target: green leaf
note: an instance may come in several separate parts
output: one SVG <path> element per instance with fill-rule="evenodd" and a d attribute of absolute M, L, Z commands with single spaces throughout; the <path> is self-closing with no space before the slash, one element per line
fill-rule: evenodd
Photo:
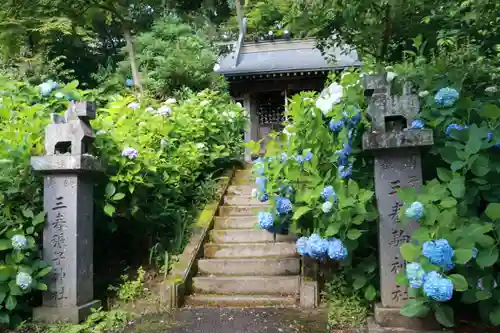
<path fill-rule="evenodd" d="M 302 216 L 311 210 L 311 208 L 307 206 L 301 206 L 303 207 L 299 207 L 295 212 L 293 216 L 293 220 L 297 220 Z"/>
<path fill-rule="evenodd" d="M 476 296 L 477 301 L 483 301 L 491 298 L 492 296 L 492 294 L 488 291 L 484 290 L 480 290 L 475 293 L 475 298 Z"/>
<path fill-rule="evenodd" d="M 30 209 L 23 209 L 22 212 L 23 215 L 28 218 L 34 218 L 34 215 L 32 210 Z"/>
<path fill-rule="evenodd" d="M 479 252 L 476 261 L 479 266 L 484 269 L 484 268 L 489 267 L 495 264 L 498 259 L 499 255 L 499 251 L 498 248 L 494 247 L 488 250 L 486 249 Z"/>
<path fill-rule="evenodd" d="M 429 307 L 424 300 L 420 299 L 409 299 L 408 301 L 402 309 L 401 307 L 400 313 L 405 316 L 408 317 L 424 317 L 429 313 L 430 309 Z"/>
<path fill-rule="evenodd" d="M 490 218 L 493 221 L 500 219 L 500 203 L 489 203 L 485 211 L 486 216 Z"/>
<path fill-rule="evenodd" d="M 356 290 L 358 290 L 365 286 L 368 281 L 366 277 L 364 276 L 359 276 L 354 280 L 353 284 L 353 288 Z"/>
<path fill-rule="evenodd" d="M 490 322 L 495 326 L 500 326 L 500 306 L 496 306 L 490 313 L 489 316 Z"/>
<path fill-rule="evenodd" d="M 118 201 L 124 198 L 125 197 L 125 193 L 120 193 L 122 192 L 114 194 L 112 198 L 111 199 L 115 201 Z"/>
<path fill-rule="evenodd" d="M 0 251 L 2 251 L 7 250 L 12 248 L 12 241 L 9 239 L 0 239 Z"/>
<path fill-rule="evenodd" d="M 471 260 L 473 255 L 473 253 L 472 249 L 456 249 L 454 253 L 455 262 L 459 264 L 465 264 Z"/>
<path fill-rule="evenodd" d="M 485 156 L 477 156 L 479 157 L 475 160 L 470 169 L 472 173 L 478 177 L 482 177 L 488 174 L 490 170 L 489 165 L 489 159 Z"/>
<path fill-rule="evenodd" d="M 2 304 L 7 295 L 7 292 L 5 291 L 0 291 L 0 304 Z"/>
<path fill-rule="evenodd" d="M 442 325 L 446 327 L 453 327 L 454 325 L 454 315 L 453 310 L 450 305 L 441 304 L 437 304 L 436 306 L 435 313 L 435 317 L 438 322 Z"/>
<path fill-rule="evenodd" d="M 46 291 L 48 290 L 48 286 L 46 284 L 39 282 L 38 284 L 37 282 L 35 289 L 42 291 Z"/>
<path fill-rule="evenodd" d="M 482 138 L 481 131 L 477 126 L 476 124 L 472 124 L 469 129 L 470 133 L 468 140 L 465 147 L 465 151 L 470 155 L 476 154 L 480 151 L 482 144 Z"/>
<path fill-rule="evenodd" d="M 329 225 L 325 233 L 326 238 L 327 237 L 331 237 L 335 235 L 339 232 L 340 228 L 340 224 L 338 223 L 333 223 Z"/>
<path fill-rule="evenodd" d="M 110 182 L 111 183 L 108 183 L 105 189 L 105 194 L 107 198 L 111 198 L 115 193 L 116 192 L 116 188 L 114 184 Z"/>
<path fill-rule="evenodd" d="M 358 199 L 360 202 L 365 203 L 372 199 L 374 192 L 369 190 L 361 189 L 359 194 Z"/>
<path fill-rule="evenodd" d="M 17 305 L 17 300 L 15 296 L 9 295 L 6 300 L 5 305 L 6 309 L 12 311 Z"/>
<path fill-rule="evenodd" d="M 115 207 L 108 203 L 107 203 L 104 208 L 104 212 L 109 216 L 112 217 L 114 215 L 115 211 Z"/>
<path fill-rule="evenodd" d="M 347 233 L 347 238 L 351 240 L 355 240 L 358 239 L 361 235 L 362 234 L 360 230 L 356 229 L 349 229 Z"/>
<path fill-rule="evenodd" d="M 443 168 L 437 168 L 437 174 L 439 179 L 444 182 L 450 182 L 453 176 L 451 171 Z"/>
<path fill-rule="evenodd" d="M 481 116 L 491 119 L 496 119 L 500 117 L 500 108 L 493 104 L 488 104 L 484 105 L 483 109 L 480 113 Z"/>
<path fill-rule="evenodd" d="M 348 185 L 348 195 L 354 197 L 355 197 L 358 195 L 359 191 L 359 187 L 357 183 L 354 180 L 350 179 L 349 178 Z"/>
<path fill-rule="evenodd" d="M 448 276 L 453 281 L 454 287 L 455 290 L 460 291 L 466 291 L 468 288 L 468 284 L 466 280 L 462 275 L 458 274 L 453 274 Z"/>
<path fill-rule="evenodd" d="M 10 318 L 8 313 L 3 311 L 0 311 L 0 324 L 6 324 L 6 325 L 10 323 Z"/>
<path fill-rule="evenodd" d="M 457 200 L 452 197 L 448 197 L 446 198 L 442 199 L 440 203 L 441 207 L 445 208 L 449 208 L 454 207 L 457 205 Z"/>
<path fill-rule="evenodd" d="M 13 266 L 0 264 L 0 282 L 3 282 L 9 280 L 9 279 L 13 273 Z"/>
<path fill-rule="evenodd" d="M 365 290 L 364 296 L 366 300 L 371 301 L 375 300 L 377 293 L 377 292 L 374 286 L 373 285 L 369 285 Z"/>
<path fill-rule="evenodd" d="M 451 170 L 455 172 L 463 168 L 466 164 L 466 162 L 464 161 L 453 161 L 450 166 Z"/>
<path fill-rule="evenodd" d="M 404 244 L 400 246 L 400 251 L 404 260 L 408 261 L 406 262 L 411 262 L 415 261 L 419 258 L 420 254 L 420 248 L 413 244 L 409 243 Z"/>
<path fill-rule="evenodd" d="M 45 276 L 53 269 L 51 268 L 53 267 L 50 266 L 46 267 L 42 269 L 36 274 L 36 278 L 40 278 Z"/>
<path fill-rule="evenodd" d="M 456 198 L 461 198 L 464 196 L 465 192 L 465 181 L 464 177 L 459 176 L 461 177 L 456 177 L 452 179 L 448 185 L 448 189 L 451 191 L 452 195 Z"/>

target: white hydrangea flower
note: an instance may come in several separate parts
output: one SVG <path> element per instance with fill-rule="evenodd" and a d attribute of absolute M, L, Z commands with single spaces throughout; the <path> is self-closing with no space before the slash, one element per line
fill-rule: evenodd
<path fill-rule="evenodd" d="M 155 110 L 152 106 L 148 106 L 145 110 L 148 112 L 155 112 Z"/>
<path fill-rule="evenodd" d="M 203 100 L 200 104 L 200 106 L 204 107 L 205 106 L 209 105 L 210 103 L 211 102 L 207 100 Z"/>
<path fill-rule="evenodd" d="M 175 98 L 168 98 L 165 102 L 164 104 L 170 105 L 172 104 L 176 104 L 177 102 Z"/>
<path fill-rule="evenodd" d="M 419 95 L 419 97 L 423 98 L 428 96 L 429 94 L 430 93 L 426 90 L 422 91 L 420 91 L 418 95 Z"/>
<path fill-rule="evenodd" d="M 498 88 L 495 86 L 489 86 L 491 87 L 487 87 L 485 90 L 485 92 L 490 93 L 494 93 L 498 91 Z"/>
<path fill-rule="evenodd" d="M 320 96 L 316 102 L 316 107 L 320 109 L 323 114 L 327 114 L 333 107 L 334 105 L 339 104 L 343 96 L 343 87 L 334 81 L 330 86 L 326 88 L 322 91 Z"/>
<path fill-rule="evenodd" d="M 398 76 L 397 73 L 393 72 L 387 72 L 386 77 L 387 82 L 390 83 Z"/>
<path fill-rule="evenodd" d="M 203 143 L 197 143 L 196 146 L 197 149 L 204 149 L 205 148 L 205 144 Z"/>

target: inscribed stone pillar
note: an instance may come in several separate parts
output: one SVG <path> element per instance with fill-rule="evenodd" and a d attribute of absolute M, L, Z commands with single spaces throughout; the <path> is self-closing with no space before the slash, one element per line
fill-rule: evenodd
<path fill-rule="evenodd" d="M 379 214 L 379 252 L 381 303 L 375 306 L 375 324 L 368 327 L 370 332 L 391 332 L 395 330 L 402 333 L 410 329 L 414 330 L 435 328 L 433 323 L 423 320 L 404 317 L 400 314 L 400 310 L 408 300 L 407 287 L 397 285 L 396 276 L 398 272 L 405 269 L 405 262 L 401 256 L 399 248 L 403 244 L 410 241 L 411 234 L 418 226 L 415 222 L 404 226 L 398 222 L 399 209 L 404 205 L 397 197 L 398 188 L 413 187 L 417 189 L 422 185 L 422 174 L 421 157 L 418 147 L 429 146 L 433 144 L 432 130 L 424 129 L 413 129 L 409 128 L 412 121 L 417 117 L 419 110 L 418 96 L 411 94 L 410 86 L 405 86 L 401 96 L 391 95 L 390 86 L 385 79 L 385 74 L 373 76 L 368 76 L 364 78 L 365 91 L 370 95 L 369 100 L 368 113 L 372 123 L 372 128 L 363 135 L 363 150 L 372 151 L 375 157 L 375 192 Z"/>
<path fill-rule="evenodd" d="M 34 169 L 44 173 L 44 209 L 48 217 L 43 232 L 43 259 L 53 268 L 47 278 L 48 291 L 43 293 L 43 306 L 34 310 L 34 320 L 51 323 L 58 322 L 66 322 L 77 323 L 85 319 L 93 308 L 100 306 L 100 302 L 93 299 L 93 188 L 92 175 L 100 170 L 100 165 L 97 159 L 90 154 L 93 134 L 88 120 L 95 117 L 95 111 L 92 105 L 85 103 L 72 103 L 66 112 L 64 117 L 54 116 L 54 123 L 46 127 L 46 155 L 32 158 L 31 164 Z"/>

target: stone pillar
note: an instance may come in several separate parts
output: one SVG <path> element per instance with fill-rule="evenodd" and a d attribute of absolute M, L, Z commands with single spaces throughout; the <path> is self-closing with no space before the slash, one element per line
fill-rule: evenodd
<path fill-rule="evenodd" d="M 62 322 L 77 323 L 82 321 L 89 315 L 91 308 L 100 307 L 100 302 L 93 299 L 93 187 L 92 174 L 101 171 L 99 161 L 91 154 L 94 137 L 89 121 L 95 118 L 95 107 L 85 102 L 73 102 L 63 117 L 53 114 L 53 123 L 47 126 L 45 133 L 46 156 L 32 157 L 31 164 L 34 169 L 44 174 L 44 209 L 47 214 L 47 219 L 43 234 L 43 259 L 53 267 L 47 278 L 48 291 L 43 293 L 43 306 L 35 309 L 33 314 L 34 320 L 49 323 Z"/>
<path fill-rule="evenodd" d="M 433 322 L 416 318 L 409 318 L 400 314 L 400 310 L 408 300 L 407 288 L 396 284 L 396 276 L 399 271 L 405 269 L 405 262 L 401 256 L 399 248 L 402 244 L 410 241 L 411 233 L 419 226 L 415 223 L 404 226 L 398 222 L 398 213 L 403 204 L 397 197 L 397 189 L 404 187 L 413 187 L 418 189 L 422 184 L 422 173 L 421 158 L 418 147 L 429 146 L 433 145 L 433 134 L 431 129 L 409 129 L 410 125 L 419 112 L 419 103 L 418 96 L 411 94 L 409 85 L 404 88 L 402 95 L 398 96 L 391 95 L 390 86 L 386 81 L 386 73 L 375 76 L 367 76 L 364 80 L 365 90 L 369 97 L 368 115 L 371 117 L 372 125 L 371 131 L 365 133 L 363 137 L 363 149 L 367 151 L 373 151 L 375 158 L 375 192 L 379 214 L 379 253 L 381 302 L 375 305 L 375 322 L 371 321 L 369 332 L 403 332 L 427 329 L 437 329 Z"/>

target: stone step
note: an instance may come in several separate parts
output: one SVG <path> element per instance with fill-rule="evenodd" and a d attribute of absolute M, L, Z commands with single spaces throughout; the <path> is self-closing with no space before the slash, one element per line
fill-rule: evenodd
<path fill-rule="evenodd" d="M 291 307 L 296 306 L 298 301 L 296 297 L 288 296 L 262 295 L 229 295 L 207 294 L 194 294 L 186 297 L 185 302 L 187 306 L 198 307 L 277 307 L 275 306 Z"/>
<path fill-rule="evenodd" d="M 230 217 L 216 217 L 215 220 L 214 229 L 254 229 L 258 222 L 257 217 L 255 216 L 234 216 Z"/>
<path fill-rule="evenodd" d="M 300 274 L 300 258 L 282 258 L 280 259 L 200 259 L 198 262 L 198 273 L 204 275 L 251 275 L 263 276 L 286 275 L 296 275 Z"/>
<path fill-rule="evenodd" d="M 261 211 L 263 211 L 264 207 L 262 206 L 241 205 L 235 206 L 228 206 L 224 205 L 220 207 L 219 215 L 222 216 L 255 216 Z"/>
<path fill-rule="evenodd" d="M 255 178 L 256 175 L 253 173 L 253 169 L 252 168 L 248 168 L 248 169 L 241 170 L 237 170 L 235 173 L 235 177 L 233 177 L 237 179 L 242 178 Z"/>
<path fill-rule="evenodd" d="M 240 294 L 251 295 L 253 294 L 278 295 L 282 296 L 287 295 L 294 296 L 299 293 L 300 283 L 300 276 L 206 276 L 197 276 L 192 279 L 192 289 L 194 293 L 223 294 Z"/>
<path fill-rule="evenodd" d="M 298 257 L 294 243 L 282 242 L 277 242 L 275 243 L 225 243 L 227 244 L 208 243 L 204 245 L 204 257 L 207 258 L 281 258 Z"/>
<path fill-rule="evenodd" d="M 250 196 L 227 196 L 223 198 L 224 204 L 224 205 L 233 206 L 243 206 L 247 205 L 251 206 L 264 207 L 269 205 L 269 203 L 267 202 L 262 202 Z"/>
<path fill-rule="evenodd" d="M 251 243 L 274 242 L 292 242 L 296 240 L 296 236 L 292 234 L 284 235 L 274 234 L 268 231 L 260 229 L 219 229 L 215 230 L 210 230 L 210 238 L 212 242 L 217 243 Z"/>
<path fill-rule="evenodd" d="M 241 186 L 236 185 L 233 185 L 229 186 L 226 192 L 227 195 L 242 195 L 250 197 L 252 193 L 253 188 L 255 188 L 255 186 L 251 185 L 239 185 Z"/>

